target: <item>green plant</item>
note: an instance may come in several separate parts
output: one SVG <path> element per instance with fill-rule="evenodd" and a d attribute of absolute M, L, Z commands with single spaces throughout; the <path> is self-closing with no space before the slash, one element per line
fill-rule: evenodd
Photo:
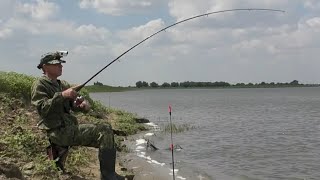
<path fill-rule="evenodd" d="M 123 111 L 121 111 L 117 110 L 119 111 L 114 111 L 118 116 L 116 117 L 118 117 L 115 121 L 115 123 L 118 129 L 125 132 L 125 133 L 129 135 L 136 134 L 138 131 L 145 130 L 147 129 L 142 125 L 137 123 L 136 122 L 135 120 L 137 116 L 134 114 Z"/>
<path fill-rule="evenodd" d="M 38 148 L 39 144 L 44 145 L 44 140 L 41 139 L 29 130 L 25 130 L 18 126 L 19 127 L 12 128 L 14 129 L 10 132 L 6 131 L 4 134 L 0 136 L 1 140 L 0 142 L 4 143 L 7 147 L 6 151 L 2 152 L 6 154 L 6 156 L 13 157 L 19 157 L 25 160 L 31 159 L 41 153 L 41 149 Z"/>
<path fill-rule="evenodd" d="M 57 167 L 56 166 L 54 161 L 48 159 L 47 156 L 43 155 L 38 155 L 40 156 L 35 157 L 33 161 L 35 165 L 34 172 L 33 176 L 42 176 L 42 179 L 58 179 L 59 175 L 59 171 Z"/>
<path fill-rule="evenodd" d="M 84 147 L 72 147 L 68 155 L 66 163 L 66 168 L 70 170 L 71 171 L 75 172 L 79 172 L 78 166 L 86 166 L 90 160 L 90 156 L 88 148 Z"/>
<path fill-rule="evenodd" d="M 91 102 L 89 100 L 90 105 L 91 104 L 91 108 L 94 112 L 99 113 L 105 114 L 109 114 L 106 107 L 100 102 L 99 101 L 95 101 L 91 100 Z"/>
<path fill-rule="evenodd" d="M 162 128 L 164 133 L 169 133 L 171 132 L 171 128 L 172 128 L 172 132 L 175 133 L 179 133 L 191 130 L 191 129 L 195 129 L 197 127 L 193 126 L 189 125 L 190 124 L 185 124 L 177 125 L 172 123 L 172 126 L 169 124 L 164 125 Z"/>
<path fill-rule="evenodd" d="M 16 117 L 16 122 L 23 124 L 27 123 L 28 121 L 28 117 L 27 119 L 26 115 L 22 114 L 22 115 Z"/>

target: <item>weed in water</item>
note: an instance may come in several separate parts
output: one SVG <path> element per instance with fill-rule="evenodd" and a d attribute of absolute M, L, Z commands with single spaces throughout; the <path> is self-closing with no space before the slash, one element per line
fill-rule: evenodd
<path fill-rule="evenodd" d="M 190 124 L 185 124 L 177 125 L 173 123 L 172 124 L 172 132 L 175 133 L 180 133 L 191 130 L 191 129 L 195 129 L 197 127 L 193 126 L 189 125 Z M 171 125 L 169 124 L 164 125 L 162 128 L 161 128 L 164 134 L 165 133 L 170 133 L 171 131 Z"/>

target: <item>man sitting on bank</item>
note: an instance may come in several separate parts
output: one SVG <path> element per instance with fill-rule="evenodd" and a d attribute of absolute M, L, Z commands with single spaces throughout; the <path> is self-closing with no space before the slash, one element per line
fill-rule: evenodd
<path fill-rule="evenodd" d="M 61 146 L 83 146 L 99 148 L 99 152 L 98 156 L 100 162 L 101 180 L 124 180 L 124 177 L 118 175 L 115 171 L 116 153 L 113 130 L 109 124 L 105 125 L 99 124 L 78 124 L 77 118 L 72 113 L 72 111 L 80 110 L 89 111 L 89 105 L 86 100 L 79 104 L 74 102 L 78 95 L 76 91 L 76 87 L 72 87 L 65 81 L 58 80 L 58 77 L 62 75 L 62 63 L 67 62 L 61 59 L 64 53 L 58 52 L 51 52 L 42 56 L 40 63 L 37 67 L 43 71 L 43 76 L 37 79 L 32 86 L 31 95 L 32 104 L 36 106 L 39 115 L 41 119 L 38 124 L 39 128 L 46 130 L 47 135 L 52 143 Z"/>

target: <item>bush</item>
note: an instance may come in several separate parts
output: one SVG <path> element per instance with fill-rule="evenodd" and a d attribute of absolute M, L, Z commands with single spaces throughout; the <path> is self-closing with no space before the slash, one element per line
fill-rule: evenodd
<path fill-rule="evenodd" d="M 13 72 L 0 72 L 0 92 L 7 93 L 11 96 L 18 98 L 22 98 L 26 103 L 30 103 L 31 91 L 31 87 L 33 83 L 36 78 L 34 77 L 22 74 L 20 74 Z"/>

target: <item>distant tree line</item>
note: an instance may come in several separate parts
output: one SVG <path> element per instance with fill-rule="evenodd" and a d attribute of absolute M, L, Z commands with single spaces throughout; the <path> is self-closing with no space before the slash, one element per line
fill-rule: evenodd
<path fill-rule="evenodd" d="M 103 86 L 103 83 L 102 83 L 98 81 L 93 83 L 95 84 L 93 85 L 99 86 Z"/>
<path fill-rule="evenodd" d="M 145 81 L 140 81 L 136 82 L 136 87 L 139 88 L 148 88 L 146 87 L 156 88 L 160 87 L 165 88 L 171 88 L 169 87 L 176 88 L 180 88 L 199 87 L 248 87 L 275 87 L 294 86 L 304 86 L 304 84 L 300 84 L 298 80 L 293 80 L 292 82 L 286 83 L 276 83 L 272 82 L 268 83 L 267 82 L 255 83 L 256 84 L 250 83 L 243 83 L 229 84 L 231 83 L 221 81 L 217 82 L 195 82 L 191 81 L 179 82 L 170 82 L 172 83 L 165 82 L 161 84 L 154 82 L 149 83 Z"/>

